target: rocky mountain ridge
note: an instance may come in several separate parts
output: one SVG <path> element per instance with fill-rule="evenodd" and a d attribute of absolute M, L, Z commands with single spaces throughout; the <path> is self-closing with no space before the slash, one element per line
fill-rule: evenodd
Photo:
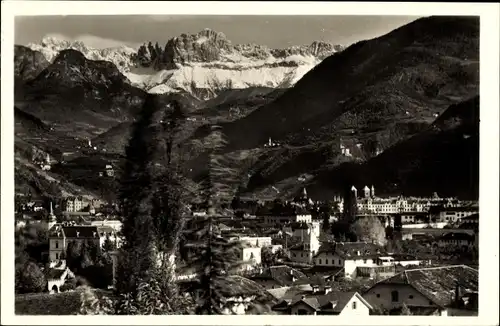
<path fill-rule="evenodd" d="M 72 49 L 79 51 L 89 60 L 108 61 L 114 63 L 117 67 L 129 80 L 130 84 L 151 93 L 160 93 L 186 91 L 204 100 L 215 97 L 219 92 L 229 89 L 255 87 L 291 87 L 306 73 L 327 56 L 343 50 L 343 46 L 314 40 L 310 45 L 294 46 L 283 49 L 272 49 L 262 45 L 252 44 L 233 45 L 223 33 L 206 29 L 196 34 L 183 34 L 168 40 L 164 46 L 160 46 L 158 42 L 154 45 L 150 42 L 135 49 L 124 46 L 115 48 L 99 49 L 92 48 L 79 41 L 72 42 L 51 37 L 46 37 L 39 44 L 31 43 L 27 47 L 42 54 L 51 63 L 61 50 Z"/>
<path fill-rule="evenodd" d="M 100 60 L 89 60 L 82 51 L 68 49 L 58 53 L 47 66 L 38 54 L 19 48 L 17 75 L 27 75 L 26 94 L 16 98 L 16 107 L 41 120 L 57 132 L 70 135 L 85 134 L 99 149 L 92 155 L 103 156 L 101 150 L 121 156 L 130 135 L 130 125 L 148 95 L 143 89 L 153 93 L 174 92 L 189 114 L 185 136 L 195 140 L 204 138 L 211 123 L 221 125 L 229 144 L 225 149 L 227 155 L 251 158 L 252 164 L 237 160 L 234 167 L 249 178 L 245 191 L 251 196 L 268 191 L 273 198 L 303 187 L 317 187 L 319 193 L 347 184 L 353 180 L 343 176 L 361 175 L 364 179 L 374 174 L 378 179 L 373 181 L 381 191 L 411 193 L 416 186 L 425 193 L 434 185 L 432 173 L 425 176 L 426 183 L 421 185 L 416 182 L 425 170 L 435 170 L 445 175 L 446 161 L 440 154 L 449 151 L 464 175 L 476 150 L 473 130 L 458 130 L 473 105 L 460 106 L 462 114 L 448 108 L 479 94 L 479 19 L 472 17 L 429 17 L 418 20 L 372 40 L 361 41 L 340 52 L 329 56 L 311 69 L 297 62 L 309 58 L 313 64 L 330 46 L 318 43 L 307 47 L 298 47 L 277 53 L 262 46 L 231 45 L 220 33 L 204 32 L 194 37 L 188 35 L 171 40 L 169 60 L 163 61 L 166 52 L 160 47 L 152 46 L 160 54 L 153 58 L 148 48 L 144 55 L 144 61 L 131 72 L 125 72 L 111 62 Z M 190 157 L 186 168 L 193 180 L 207 172 L 205 153 L 201 149 Z M 439 155 L 431 154 L 423 161 L 404 153 L 419 153 L 423 149 L 432 147 Z M 460 179 L 452 187 L 470 195 L 471 184 Z M 451 189 L 446 180 L 441 178 L 443 193 Z M 398 163 L 396 174 L 388 170 L 393 161 Z M 465 156 L 460 156 L 461 145 L 470 146 Z M 429 133 L 429 128 L 440 128 L 440 133 Z M 380 183 L 385 179 L 394 181 L 382 187 Z M 33 80 L 27 77 L 40 71 Z M 286 60 L 277 59 L 282 54 Z M 294 81 L 302 73 L 300 81 Z"/>

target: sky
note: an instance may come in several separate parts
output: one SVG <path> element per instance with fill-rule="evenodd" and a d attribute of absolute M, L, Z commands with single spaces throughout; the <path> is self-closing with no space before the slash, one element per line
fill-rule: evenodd
<path fill-rule="evenodd" d="M 32 42 L 40 42 L 43 37 L 51 36 L 69 40 L 81 40 L 89 47 L 102 48 L 123 45 L 135 47 L 149 41 L 156 42 L 163 45 L 171 38 L 184 33 L 193 34 L 207 28 L 224 33 L 233 44 L 255 43 L 273 48 L 280 48 L 292 45 L 300 45 L 309 44 L 316 39 L 336 44 L 348 45 L 360 40 L 369 39 L 383 35 L 418 18 L 414 16 L 251 16 L 230 16 L 142 15 L 133 16 L 115 15 L 94 15 L 92 16 L 18 16 L 15 20 L 15 44 L 25 45 Z"/>

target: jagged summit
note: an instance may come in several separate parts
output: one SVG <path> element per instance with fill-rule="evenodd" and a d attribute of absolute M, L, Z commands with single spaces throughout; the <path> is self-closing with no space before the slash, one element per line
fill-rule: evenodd
<path fill-rule="evenodd" d="M 164 45 L 154 41 L 147 41 L 136 49 L 125 46 L 112 48 L 98 49 L 87 46 L 82 41 L 69 41 L 46 35 L 39 44 L 28 44 L 29 49 L 42 53 L 48 62 L 53 62 L 61 51 L 71 49 L 78 51 L 89 60 L 111 62 L 127 77 L 131 84 L 151 93 L 162 93 L 183 91 L 188 92 L 204 100 L 215 96 L 224 89 L 241 89 L 251 87 L 270 87 L 287 88 L 292 86 L 307 72 L 328 56 L 342 49 L 341 45 L 335 45 L 321 41 L 315 41 L 308 45 L 294 46 L 283 49 L 272 49 L 265 45 L 253 44 L 233 44 L 224 33 L 207 28 L 195 33 L 186 33 L 170 38 Z"/>

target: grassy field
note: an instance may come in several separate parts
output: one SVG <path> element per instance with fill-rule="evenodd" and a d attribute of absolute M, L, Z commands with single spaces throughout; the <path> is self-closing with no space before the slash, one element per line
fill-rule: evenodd
<path fill-rule="evenodd" d="M 80 309 L 81 303 L 81 296 L 82 290 L 78 289 L 74 291 L 53 294 L 45 293 L 15 295 L 15 315 L 77 315 Z M 102 290 L 94 290 L 96 294 L 103 294 L 106 292 Z"/>

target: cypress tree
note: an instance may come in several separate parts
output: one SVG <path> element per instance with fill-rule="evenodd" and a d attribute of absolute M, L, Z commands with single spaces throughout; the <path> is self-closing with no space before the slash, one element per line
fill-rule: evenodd
<path fill-rule="evenodd" d="M 145 102 L 141 116 L 135 124 L 133 133 L 126 150 L 126 161 L 120 196 L 124 220 L 123 225 L 124 242 L 118 258 L 116 290 L 119 298 L 116 303 L 115 311 L 119 314 L 185 314 L 187 308 L 178 292 L 175 280 L 175 261 L 171 258 L 175 257 L 179 235 L 182 230 L 184 213 L 182 178 L 179 172 L 180 156 L 174 152 L 179 148 L 176 135 L 182 123 L 183 117 L 181 105 L 169 96 L 161 96 L 149 95 Z"/>

